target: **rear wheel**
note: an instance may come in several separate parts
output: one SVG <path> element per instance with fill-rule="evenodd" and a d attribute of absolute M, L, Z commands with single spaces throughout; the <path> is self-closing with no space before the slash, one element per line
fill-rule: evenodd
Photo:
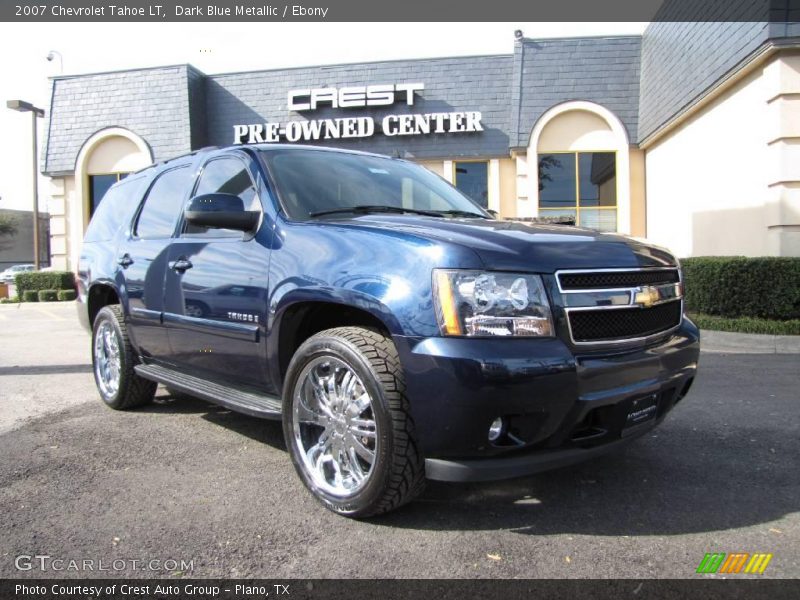
<path fill-rule="evenodd" d="M 366 517 L 389 511 L 409 501 L 422 491 L 424 484 L 424 466 L 415 440 L 413 420 L 410 415 L 402 370 L 392 341 L 377 331 L 358 327 L 342 327 L 317 333 L 302 344 L 293 357 L 288 370 L 284 390 L 284 434 L 295 468 L 308 489 L 330 510 L 350 517 Z"/>
<path fill-rule="evenodd" d="M 108 305 L 99 310 L 93 325 L 92 348 L 93 371 L 97 387 L 103 401 L 112 408 L 119 410 L 128 409 L 148 403 L 153 400 L 157 384 L 139 377 L 134 370 L 134 365 L 138 362 L 130 342 L 122 310 L 119 305 Z"/>

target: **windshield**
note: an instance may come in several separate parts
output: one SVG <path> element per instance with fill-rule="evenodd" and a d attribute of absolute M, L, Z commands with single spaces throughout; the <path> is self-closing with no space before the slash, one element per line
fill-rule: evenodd
<path fill-rule="evenodd" d="M 381 208 L 425 214 L 487 218 L 487 214 L 476 204 L 442 179 L 425 168 L 406 161 L 365 155 L 316 150 L 290 149 L 262 151 L 285 209 L 293 220 L 303 220 L 326 214 L 346 213 L 352 208 L 357 212 L 379 212 Z"/>

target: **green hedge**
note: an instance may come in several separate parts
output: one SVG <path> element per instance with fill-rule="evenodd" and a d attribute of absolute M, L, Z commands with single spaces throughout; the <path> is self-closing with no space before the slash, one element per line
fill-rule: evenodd
<path fill-rule="evenodd" d="M 784 320 L 773 320 L 748 317 L 731 318 L 694 313 L 689 313 L 690 318 L 700 329 L 745 333 L 780 335 L 800 335 L 800 319 Z"/>
<path fill-rule="evenodd" d="M 75 290 L 74 273 L 66 271 L 39 271 L 35 272 L 20 273 L 15 276 L 15 284 L 18 295 L 25 301 L 25 292 L 31 290 L 31 291 L 48 290 Z"/>
<path fill-rule="evenodd" d="M 19 296 L 22 302 L 38 302 L 38 290 L 25 290 Z"/>
<path fill-rule="evenodd" d="M 73 290 L 58 290 L 57 297 L 59 301 L 74 301 L 76 298 L 76 292 Z"/>
<path fill-rule="evenodd" d="M 784 257 L 695 257 L 682 260 L 685 289 L 685 301 L 688 310 L 706 314 L 731 318 L 746 317 L 755 317 L 764 319 L 787 320 L 800 318 L 800 258 Z"/>
<path fill-rule="evenodd" d="M 52 289 L 45 290 L 38 290 L 38 302 L 44 302 L 57 301 L 58 297 L 58 290 Z"/>

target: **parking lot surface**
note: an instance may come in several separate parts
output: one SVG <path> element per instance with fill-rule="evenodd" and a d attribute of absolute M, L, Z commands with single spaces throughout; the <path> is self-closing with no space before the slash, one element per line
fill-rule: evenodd
<path fill-rule="evenodd" d="M 326 511 L 303 488 L 285 451 L 280 424 L 238 415 L 196 400 L 172 398 L 160 387 L 155 404 L 132 412 L 114 412 L 101 404 L 91 375 L 88 335 L 78 327 L 71 304 L 0 305 L 0 577 L 184 576 L 336 578 L 365 577 L 550 577 L 699 577 L 694 572 L 706 552 L 766 552 L 774 555 L 763 577 L 800 577 L 800 463 L 799 355 L 702 354 L 699 376 L 691 393 L 658 428 L 621 453 L 541 475 L 491 484 L 430 484 L 421 499 L 389 515 L 366 521 L 347 520 Z M 116 572 L 15 570 L 15 557 L 24 554 L 42 554 L 65 560 L 125 561 L 125 569 Z M 186 570 L 144 567 L 151 560 L 192 562 Z"/>

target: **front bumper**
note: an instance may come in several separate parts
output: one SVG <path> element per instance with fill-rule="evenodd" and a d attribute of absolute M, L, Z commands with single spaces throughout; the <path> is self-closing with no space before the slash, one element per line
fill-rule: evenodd
<path fill-rule="evenodd" d="M 576 351 L 559 339 L 481 339 L 459 338 L 395 339 L 406 374 L 407 391 L 419 441 L 426 459 L 427 478 L 448 481 L 495 480 L 525 475 L 581 461 L 617 449 L 656 426 L 687 392 L 696 373 L 699 351 L 699 330 L 686 318 L 679 329 L 662 338 L 636 348 Z M 629 416 L 634 402 L 655 403 L 655 416 L 631 427 Z M 510 435 L 496 443 L 489 442 L 487 435 L 489 426 L 497 417 L 505 417 Z"/>

